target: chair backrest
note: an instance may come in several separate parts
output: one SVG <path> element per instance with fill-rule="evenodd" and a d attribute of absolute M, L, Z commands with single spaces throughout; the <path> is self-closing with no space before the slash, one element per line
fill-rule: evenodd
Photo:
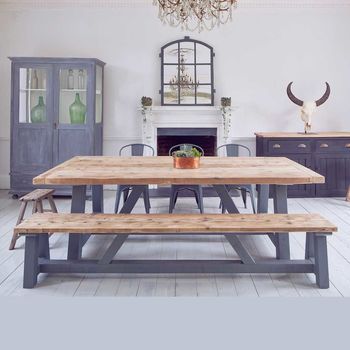
<path fill-rule="evenodd" d="M 230 157 L 251 156 L 251 152 L 249 148 L 243 145 L 239 144 L 235 144 L 231 143 L 233 144 L 226 144 L 221 146 L 217 148 L 217 155 L 220 155 L 221 151 L 225 153 L 225 156 Z"/>
<path fill-rule="evenodd" d="M 198 146 L 199 145 L 184 143 L 186 144 L 179 144 L 171 147 L 169 151 L 169 156 L 171 156 L 174 151 L 179 150 L 192 150 L 190 149 L 195 148 L 201 152 L 202 156 L 204 156 L 204 151 L 202 147 Z"/>
<path fill-rule="evenodd" d="M 119 152 L 119 156 L 125 155 L 125 153 L 129 152 L 129 155 L 132 156 L 142 156 L 147 155 L 144 153 L 149 153 L 150 156 L 154 156 L 155 152 L 153 148 L 153 147 L 150 146 L 145 144 L 139 143 L 135 143 L 133 144 L 129 144 L 122 147 Z"/>

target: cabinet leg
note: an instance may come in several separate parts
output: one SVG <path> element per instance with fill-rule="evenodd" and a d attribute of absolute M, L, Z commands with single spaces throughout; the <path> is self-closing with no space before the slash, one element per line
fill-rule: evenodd
<path fill-rule="evenodd" d="M 346 201 L 350 202 L 350 187 L 349 185 L 346 197 Z"/>

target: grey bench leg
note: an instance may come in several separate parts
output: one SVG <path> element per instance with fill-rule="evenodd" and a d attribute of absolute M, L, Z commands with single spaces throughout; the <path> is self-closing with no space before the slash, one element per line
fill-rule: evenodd
<path fill-rule="evenodd" d="M 39 270 L 38 260 L 39 256 L 39 239 L 38 235 L 34 235 L 30 236 L 26 236 L 25 246 L 24 269 L 23 288 L 32 288 L 36 285 L 37 281 L 37 277 Z"/>
<path fill-rule="evenodd" d="M 327 244 L 327 239 L 326 235 L 322 234 L 314 234 L 314 238 L 315 260 L 315 268 L 316 282 L 319 288 L 324 289 L 329 288 L 329 276 L 328 267 Z"/>

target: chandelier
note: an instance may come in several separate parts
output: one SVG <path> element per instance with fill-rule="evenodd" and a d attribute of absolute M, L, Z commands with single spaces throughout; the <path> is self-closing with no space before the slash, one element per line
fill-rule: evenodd
<path fill-rule="evenodd" d="M 190 74 L 189 75 L 186 69 L 185 63 L 184 53 L 180 53 L 181 58 L 180 63 L 179 72 L 179 76 L 176 75 L 171 78 L 170 77 L 169 83 L 170 89 L 175 93 L 177 93 L 178 86 L 180 86 L 181 90 L 181 95 L 184 96 L 188 96 L 193 95 L 193 94 L 195 90 L 195 86 L 199 87 L 199 79 L 196 83 L 194 79 Z"/>
<path fill-rule="evenodd" d="M 181 27 L 183 30 L 194 31 L 212 30 L 215 26 L 219 26 L 232 20 L 232 10 L 237 7 L 237 0 L 153 0 L 153 5 L 159 5 L 159 14 L 158 16 L 163 23 L 168 24 L 173 27 Z"/>

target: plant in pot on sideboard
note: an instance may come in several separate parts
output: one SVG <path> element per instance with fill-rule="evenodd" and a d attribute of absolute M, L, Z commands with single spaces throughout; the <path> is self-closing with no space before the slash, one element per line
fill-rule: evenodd
<path fill-rule="evenodd" d="M 173 155 L 173 162 L 174 168 L 181 169 L 195 169 L 199 168 L 200 162 L 200 158 L 202 155 L 200 151 L 199 152 L 195 147 L 187 149 L 183 149 L 173 152 L 172 157 Z"/>

